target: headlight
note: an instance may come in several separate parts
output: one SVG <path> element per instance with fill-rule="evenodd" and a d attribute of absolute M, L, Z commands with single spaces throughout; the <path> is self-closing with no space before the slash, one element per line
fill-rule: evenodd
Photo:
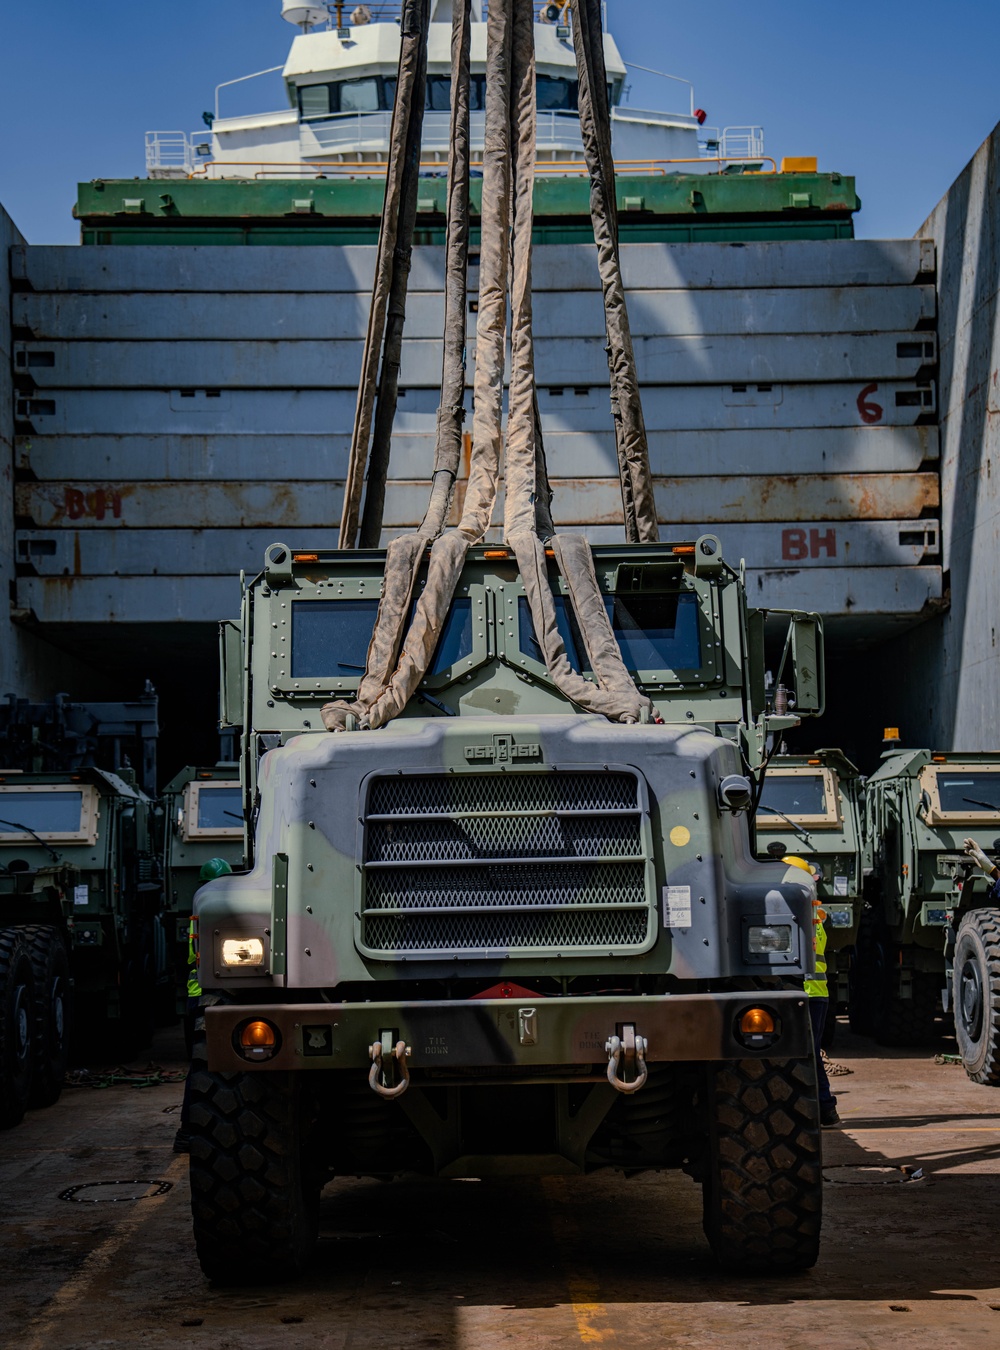
<path fill-rule="evenodd" d="M 221 955 L 222 963 L 226 968 L 255 967 L 264 965 L 264 945 L 261 939 L 254 937 L 224 939 L 221 944 Z"/>
<path fill-rule="evenodd" d="M 790 925 L 772 925 L 770 926 L 749 926 L 748 931 L 748 949 L 751 954 L 777 953 L 786 954 L 792 952 L 792 930 Z"/>

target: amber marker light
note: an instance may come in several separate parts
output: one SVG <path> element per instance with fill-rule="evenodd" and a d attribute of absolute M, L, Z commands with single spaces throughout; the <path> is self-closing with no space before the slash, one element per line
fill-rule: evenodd
<path fill-rule="evenodd" d="M 268 1060 L 274 1056 L 280 1048 L 281 1039 L 278 1029 L 271 1023 L 262 1019 L 253 1019 L 242 1024 L 233 1035 L 234 1045 L 244 1059 L 256 1061 Z"/>
<path fill-rule="evenodd" d="M 672 547 L 672 553 L 676 555 L 693 555 L 695 552 L 695 544 L 684 544 L 682 545 L 677 545 Z"/>
<path fill-rule="evenodd" d="M 316 553 L 293 553 L 293 562 L 319 562 L 319 555 Z"/>
<path fill-rule="evenodd" d="M 254 1048 L 273 1047 L 276 1043 L 276 1036 L 275 1029 L 268 1023 L 264 1021 L 252 1021 L 245 1026 L 241 1033 L 241 1044 L 247 1048 Z"/>
<path fill-rule="evenodd" d="M 753 1007 L 746 1010 L 741 1014 L 739 1024 L 740 1032 L 745 1036 L 773 1035 L 775 1031 L 775 1021 L 773 1015 L 766 1009 L 758 1007 Z"/>
<path fill-rule="evenodd" d="M 507 559 L 510 555 L 508 549 L 485 549 L 483 555 L 484 559 Z"/>

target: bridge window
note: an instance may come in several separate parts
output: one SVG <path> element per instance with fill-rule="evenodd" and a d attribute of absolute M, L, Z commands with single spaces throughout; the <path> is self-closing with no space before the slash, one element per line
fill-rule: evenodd
<path fill-rule="evenodd" d="M 329 116 L 331 111 L 330 96 L 330 86 L 323 84 L 306 86 L 299 89 L 300 114 L 304 118 Z"/>
<path fill-rule="evenodd" d="M 311 119 L 329 117 L 340 113 L 348 114 L 365 113 L 391 109 L 395 95 L 396 77 L 372 76 L 330 83 L 299 86 L 298 94 L 300 113 L 303 119 Z"/>
<path fill-rule="evenodd" d="M 376 76 L 341 82 L 337 87 L 340 97 L 338 111 L 342 113 L 353 113 L 378 111 L 380 107 L 380 96 L 379 81 Z"/>
<path fill-rule="evenodd" d="M 536 78 L 536 96 L 537 106 L 540 111 L 576 111 L 578 107 L 578 81 L 538 74 Z"/>

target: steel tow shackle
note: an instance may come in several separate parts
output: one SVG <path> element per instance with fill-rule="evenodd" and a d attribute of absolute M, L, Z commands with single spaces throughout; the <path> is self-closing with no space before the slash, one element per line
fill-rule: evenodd
<path fill-rule="evenodd" d="M 609 1083 L 618 1091 L 627 1095 L 635 1093 L 645 1084 L 648 1074 L 645 1057 L 649 1045 L 644 1037 L 636 1035 L 634 1025 L 626 1024 L 622 1029 L 622 1038 L 614 1034 L 607 1042 L 605 1048 L 609 1056 L 607 1075 Z M 630 1069 L 635 1075 L 630 1081 L 624 1076 Z M 623 1058 L 622 1076 L 619 1076 L 619 1065 Z"/>
<path fill-rule="evenodd" d="M 410 1074 L 406 1059 L 410 1051 L 404 1040 L 399 1040 L 391 1051 L 396 1061 L 400 1075 L 400 1080 L 394 1087 L 387 1087 L 381 1080 L 383 1066 L 382 1062 L 383 1046 L 381 1041 L 373 1042 L 369 1049 L 372 1064 L 368 1079 L 369 1085 L 376 1094 L 385 1099 L 399 1098 L 408 1088 L 410 1081 Z"/>

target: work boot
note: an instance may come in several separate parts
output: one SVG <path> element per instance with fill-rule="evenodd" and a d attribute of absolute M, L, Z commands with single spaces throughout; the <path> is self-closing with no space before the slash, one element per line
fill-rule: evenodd
<path fill-rule="evenodd" d="M 186 1128 L 182 1127 L 176 1131 L 173 1143 L 173 1152 L 176 1154 L 187 1154 L 190 1150 L 190 1136 L 189 1132 Z"/>
<path fill-rule="evenodd" d="M 836 1106 L 831 1104 L 827 1106 L 821 1106 L 820 1111 L 820 1123 L 823 1128 L 834 1128 L 842 1125 L 842 1121 L 837 1111 Z"/>

